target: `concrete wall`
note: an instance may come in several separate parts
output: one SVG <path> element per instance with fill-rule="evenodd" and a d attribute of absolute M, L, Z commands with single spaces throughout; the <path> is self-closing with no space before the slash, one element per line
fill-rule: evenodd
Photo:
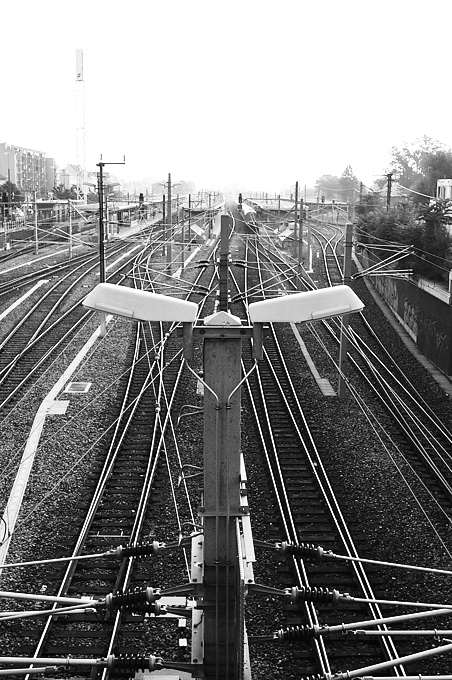
<path fill-rule="evenodd" d="M 370 278 L 372 283 L 382 299 L 387 303 L 401 324 L 418 346 L 421 352 L 446 375 L 452 375 L 452 306 L 450 302 L 450 296 L 442 290 L 440 295 L 434 288 L 430 290 L 417 286 L 415 281 L 380 276 Z M 366 250 L 356 256 L 365 268 L 371 264 L 367 257 Z"/>

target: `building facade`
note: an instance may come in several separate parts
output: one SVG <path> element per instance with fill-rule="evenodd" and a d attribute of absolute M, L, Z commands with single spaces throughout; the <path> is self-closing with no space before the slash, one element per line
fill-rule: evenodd
<path fill-rule="evenodd" d="M 17 145 L 5 143 L 0 143 L 0 173 L 2 182 L 8 180 L 17 186 L 20 191 L 26 195 L 31 194 L 36 191 L 37 198 L 46 198 L 53 187 L 55 183 L 56 167 L 54 159 L 46 157 L 45 152 L 25 148 Z"/>
<path fill-rule="evenodd" d="M 436 198 L 442 200 L 452 200 L 452 179 L 443 178 L 445 179 L 438 179 L 437 182 Z"/>

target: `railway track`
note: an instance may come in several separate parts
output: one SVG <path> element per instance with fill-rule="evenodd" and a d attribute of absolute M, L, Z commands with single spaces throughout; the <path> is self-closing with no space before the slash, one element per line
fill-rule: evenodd
<path fill-rule="evenodd" d="M 363 311 L 354 317 L 349 332 L 348 340 L 350 369 L 358 373 L 361 385 L 365 384 L 366 393 L 372 395 L 378 400 L 380 408 L 383 436 L 390 447 L 400 450 L 403 458 L 417 480 L 419 487 L 423 487 L 443 515 L 443 521 L 448 525 L 451 516 L 452 484 L 452 433 L 447 424 L 434 409 L 440 406 L 438 400 L 427 394 L 421 394 L 407 372 L 394 361 L 386 346 L 373 330 L 371 322 Z M 324 327 L 338 347 L 340 342 L 341 328 L 339 323 L 325 322 Z M 335 268 L 336 275 L 340 275 L 342 271 L 338 262 Z M 327 257 L 324 258 L 325 267 L 328 266 Z M 327 246 L 323 244 L 324 252 Z"/>
<path fill-rule="evenodd" d="M 408 375 L 393 360 L 390 352 L 372 328 L 372 321 L 367 319 L 365 311 L 353 317 L 347 332 L 349 370 L 357 371 L 360 388 L 354 395 L 359 399 L 359 393 L 370 394 L 378 400 L 383 437 L 391 448 L 400 448 L 408 465 L 421 486 L 425 486 L 432 499 L 440 500 L 446 524 L 450 515 L 451 468 L 452 460 L 452 435 L 442 419 L 436 413 L 430 404 L 439 405 L 430 395 L 422 396 Z M 325 279 L 329 285 L 342 281 L 343 273 L 339 255 L 343 237 L 342 231 L 332 224 L 333 235 L 325 235 L 317 230 L 312 230 L 321 246 L 322 254 L 316 276 Z M 336 356 L 341 340 L 342 327 L 338 320 L 323 321 L 321 328 L 311 328 L 315 341 L 328 347 L 331 356 Z M 311 290 L 314 286 L 311 277 L 306 277 L 304 281 L 306 287 Z M 277 262 L 281 281 L 285 274 L 286 268 Z M 335 383 L 337 378 L 332 374 L 331 383 Z"/>
<path fill-rule="evenodd" d="M 259 435 L 263 456 L 280 516 L 279 529 L 279 540 L 290 546 L 308 545 L 321 544 L 325 549 L 356 557 L 358 553 L 329 481 L 284 360 L 282 348 L 278 341 L 276 328 L 272 327 L 265 340 L 264 358 L 247 380 L 250 403 Z M 366 599 L 375 599 L 368 575 L 353 562 L 349 566 L 328 564 L 319 570 L 318 566 L 301 558 L 302 551 L 300 547 L 300 557 L 292 556 L 287 559 L 286 583 L 291 574 L 293 587 L 312 594 L 312 598 L 289 605 L 286 614 L 292 627 L 286 627 L 287 640 L 298 640 L 304 651 L 295 655 L 303 664 L 303 672 L 307 674 L 332 673 L 340 669 L 364 666 L 398 656 L 394 644 L 388 637 L 382 646 L 374 639 L 358 643 L 353 639 L 330 641 L 303 639 L 303 630 L 311 630 L 312 626 L 333 625 L 382 618 L 382 613 L 377 604 L 361 604 L 334 611 L 326 593 L 335 591 Z M 256 272 L 268 274 L 268 262 L 249 257 L 245 288 L 255 291 L 258 287 L 264 296 L 265 280 L 256 281 Z M 252 368 L 251 347 L 244 352 L 244 373 L 248 373 Z M 374 576 L 375 585 L 381 589 L 383 583 Z M 258 635 L 250 641 L 260 640 Z M 258 250 L 250 248 L 254 255 Z M 253 469 L 259 466 L 253 461 Z M 261 631 L 262 639 L 267 639 Z"/>
<path fill-rule="evenodd" d="M 149 540 L 149 525 L 156 525 L 155 515 L 163 490 L 169 500 L 174 494 L 174 483 L 168 484 L 169 464 L 176 468 L 171 474 L 177 476 L 183 468 L 181 460 L 168 460 L 178 412 L 182 405 L 178 396 L 182 377 L 186 372 L 176 325 L 164 328 L 159 324 L 138 323 L 135 346 L 130 358 L 131 367 L 119 391 L 122 401 L 112 426 L 109 443 L 105 443 L 91 467 L 89 481 L 79 498 L 79 510 L 73 530 L 80 526 L 80 533 L 69 532 L 61 546 L 62 557 L 70 555 L 72 560 L 61 565 L 51 562 L 40 570 L 39 580 L 52 584 L 53 597 L 60 598 L 42 624 L 33 619 L 23 628 L 27 642 L 19 646 L 17 653 L 25 658 L 60 657 L 70 649 L 76 658 L 120 656 L 119 650 L 124 643 L 127 654 L 135 654 L 138 664 L 145 650 L 148 659 L 153 643 L 149 635 L 150 619 L 159 614 L 173 620 L 163 626 L 177 637 L 177 626 L 181 616 L 190 614 L 178 604 L 175 616 L 160 601 L 160 589 L 186 581 L 189 561 L 184 543 L 180 544 L 178 537 L 185 531 L 176 506 L 165 523 L 171 525 L 172 541 L 169 548 L 158 540 Z M 202 308 L 208 302 L 203 291 L 209 290 L 215 269 L 207 263 L 202 266 L 193 283 L 193 296 Z M 140 254 L 134 262 L 134 274 L 128 278 L 147 287 L 150 281 L 143 274 L 143 260 Z M 62 599 L 81 604 L 75 616 L 57 614 Z M 164 664 L 184 663 L 176 643 L 169 652 Z M 91 667 L 82 663 L 75 665 L 74 674 L 83 676 L 91 672 Z M 155 602 L 150 603 L 137 594 L 137 589 L 145 595 L 155 591 Z M 166 276 L 162 272 L 160 284 L 155 278 L 152 288 L 167 287 Z M 147 563 L 150 555 L 157 563 L 150 573 Z M 197 522 L 191 510 L 188 523 L 193 527 Z M 114 551 L 120 545 L 124 546 L 122 557 Z M 155 553 L 168 551 L 170 555 L 156 558 Z M 169 513 L 165 497 L 163 516 Z"/>
<path fill-rule="evenodd" d="M 132 579 L 137 555 L 146 555 L 146 547 L 139 549 L 140 542 L 144 543 L 143 528 L 149 497 L 156 493 L 155 486 L 165 434 L 174 405 L 174 399 L 182 373 L 180 361 L 180 341 L 172 335 L 166 336 L 164 329 L 157 330 L 157 337 L 142 324 L 138 324 L 133 362 L 120 411 L 105 457 L 100 458 L 92 468 L 91 476 L 98 483 L 94 489 L 86 488 L 81 498 L 81 504 L 87 503 L 80 535 L 67 538 L 67 546 L 72 557 L 94 554 L 102 555 L 96 559 L 70 562 L 61 579 L 57 592 L 58 597 L 91 599 L 101 603 L 88 613 L 77 616 L 76 620 L 59 616 L 48 618 L 36 644 L 22 647 L 19 653 L 25 656 L 63 656 L 69 648 L 75 657 L 106 656 L 113 653 L 124 614 L 135 626 L 135 637 L 141 637 L 145 615 L 160 611 L 160 606 L 136 605 L 137 617 L 130 616 L 133 609 L 133 596 L 126 594 L 138 587 L 142 593 L 149 586 Z M 113 550 L 119 546 L 124 546 L 124 555 L 118 557 Z M 87 668 L 75 667 L 75 673 L 83 675 Z M 47 580 L 54 580 L 57 576 L 53 573 Z M 105 599 L 110 594 L 111 606 Z"/>
<path fill-rule="evenodd" d="M 400 467 L 393 466 L 411 492 L 414 506 L 421 508 L 436 540 L 443 550 L 446 565 L 450 556 L 448 534 L 450 502 L 443 482 L 449 467 L 450 433 L 434 409 L 440 402 L 422 396 L 403 372 L 396 367 L 390 355 L 376 337 L 370 342 L 371 321 L 365 325 L 362 320 L 363 315 L 354 315 L 352 328 L 350 332 L 350 388 L 353 395 L 362 405 L 364 419 L 372 413 L 378 423 L 375 427 L 385 433 L 382 437 L 382 446 L 395 452 L 395 459 L 401 454 Z M 322 325 L 329 330 L 333 327 L 334 346 L 320 328 L 311 329 L 314 340 L 310 342 L 309 333 L 303 335 L 310 352 L 316 353 L 319 346 L 326 348 L 330 357 L 337 356 L 340 331 L 340 325 L 325 320 Z M 269 259 L 275 263 L 280 273 L 280 281 L 286 280 L 287 265 L 281 266 L 271 248 L 262 248 Z M 331 261 L 336 261 L 336 279 L 341 274 L 339 261 L 325 256 L 317 261 L 331 267 Z M 316 413 L 307 405 L 306 417 L 315 427 Z M 334 385 L 338 369 L 337 362 L 332 361 L 331 380 Z M 339 492 L 340 504 L 347 508 L 351 505 L 348 498 Z M 357 363 L 361 364 L 359 374 L 355 374 L 355 352 L 359 357 Z M 318 268 L 313 277 L 317 280 L 322 279 L 324 275 Z M 335 250 L 334 241 L 328 235 L 324 240 Z M 324 442 L 326 437 L 316 430 L 316 438 Z M 330 457 L 326 450 L 321 457 L 329 463 Z M 312 277 L 305 277 L 306 285 L 312 287 Z M 436 460 L 431 457 L 431 448 L 436 449 Z M 265 263 L 260 270 L 267 271 L 271 268 Z M 439 602 L 443 596 L 440 589 L 436 597 Z M 429 449 L 429 460 L 425 461 L 426 449 Z M 374 398 L 378 398 L 379 406 L 375 406 Z M 363 542 L 363 554 L 366 550 L 366 542 Z M 335 463 L 331 469 L 339 467 Z"/>
<path fill-rule="evenodd" d="M 196 407 L 181 401 L 181 387 L 188 382 L 179 359 L 181 341 L 171 329 L 141 329 L 131 358 L 136 380 L 121 385 L 124 404 L 116 409 L 114 432 L 104 454 L 92 466 L 90 483 L 80 496 L 77 524 L 88 526 L 84 537 L 71 533 L 58 553 L 63 556 L 76 549 L 83 555 L 98 554 L 92 559 L 73 561 L 66 581 L 61 567 L 40 565 L 38 581 L 52 585 L 52 592 L 85 599 L 76 617 L 50 616 L 44 628 L 26 621 L 20 627 L 26 634 L 19 650 L 22 657 L 63 657 L 70 648 L 80 658 L 90 656 L 118 659 L 117 668 L 98 670 L 104 674 L 133 674 L 134 659 L 163 656 L 168 668 L 188 668 L 187 648 L 174 644 L 180 634 L 178 621 L 190 616 L 182 605 L 165 604 L 170 614 L 154 617 L 163 601 L 149 602 L 149 588 L 162 588 L 164 602 L 175 595 L 174 585 L 188 579 L 189 563 L 186 522 L 196 531 L 198 519 L 194 509 L 200 488 L 196 481 L 199 460 L 176 456 L 171 464 L 168 453 L 178 418 L 186 408 L 196 415 Z M 343 497 L 328 479 L 328 451 L 319 443 L 318 413 L 307 403 L 300 407 L 299 382 L 285 359 L 288 329 L 274 329 L 265 341 L 265 358 L 246 380 L 248 394 L 243 413 L 247 440 L 245 463 L 251 488 L 256 492 L 256 511 L 251 523 L 258 523 L 256 549 L 265 579 L 260 579 L 254 598 L 249 598 L 249 631 L 252 663 L 266 673 L 273 667 L 275 677 L 299 678 L 301 674 L 325 674 L 364 667 L 410 649 L 408 642 L 397 640 L 397 648 L 388 635 L 362 637 L 314 634 L 318 627 L 330 630 L 405 610 L 399 606 L 372 601 L 385 599 L 386 581 L 373 565 L 364 569 L 359 560 L 313 560 L 320 555 L 315 545 L 321 543 L 323 551 L 353 557 L 368 551 L 359 516 L 351 520 L 342 513 Z M 247 261 L 247 270 L 231 265 L 238 283 L 230 310 L 242 318 L 246 317 L 240 300 L 255 301 L 266 291 L 276 296 L 295 281 L 296 268 L 274 248 L 254 248 L 255 236 L 238 236 L 231 246 L 235 259 Z M 212 312 L 219 271 L 213 262 L 200 262 L 203 275 L 190 286 L 181 284 L 147 253 L 140 252 L 129 271 L 128 280 L 167 294 L 183 290 L 201 305 L 203 316 Z M 169 513 L 162 496 L 170 498 L 177 519 L 164 526 L 163 516 Z M 92 669 L 74 660 L 70 673 L 85 677 Z M 244 343 L 243 374 L 252 369 L 251 348 Z M 202 349 L 195 343 L 194 373 L 202 369 Z M 336 593 L 349 593 L 355 600 L 346 599 L 336 608 L 331 605 Z M 187 492 L 184 502 L 175 491 L 177 477 Z M 128 546 L 118 563 L 113 554 L 120 543 Z M 140 596 L 128 590 L 137 588 L 148 598 L 148 604 L 136 604 Z M 404 670 L 396 665 L 395 674 L 404 675 Z M 386 632 L 383 623 L 373 628 Z M 126 652 L 130 661 L 120 658 Z M 250 252 L 245 257 L 244 243 Z"/>
<path fill-rule="evenodd" d="M 52 274 L 42 278 L 42 272 L 28 274 L 13 281 L 13 285 L 18 287 L 37 279 L 42 284 L 28 303 L 19 319 L 15 316 L 14 324 L 9 324 L 9 330 L 0 341 L 1 358 L 0 363 L 0 408 L 4 413 L 6 407 L 16 402 L 32 380 L 36 381 L 52 360 L 68 347 L 70 342 L 86 322 L 90 315 L 79 304 L 95 281 L 98 268 L 98 257 L 85 255 L 74 261 L 60 263 L 52 268 Z M 132 263 L 136 257 L 134 252 L 128 254 L 129 246 L 121 244 L 110 251 L 112 270 L 108 276 L 108 281 L 112 283 L 120 281 L 127 277 Z"/>

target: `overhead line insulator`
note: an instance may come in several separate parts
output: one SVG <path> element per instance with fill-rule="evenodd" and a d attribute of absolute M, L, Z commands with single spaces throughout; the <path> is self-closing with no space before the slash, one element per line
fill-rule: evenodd
<path fill-rule="evenodd" d="M 165 545 L 155 541 L 152 542 L 140 543 L 134 546 L 123 546 L 121 545 L 116 548 L 113 554 L 119 559 L 123 559 L 129 557 L 145 557 L 153 555 L 153 556 L 157 555 L 164 546 Z"/>
<path fill-rule="evenodd" d="M 117 609 L 123 606 L 129 608 L 134 605 L 140 605 L 151 604 L 162 597 L 160 589 L 153 589 L 152 587 L 148 587 L 143 590 L 139 588 L 122 593 L 113 594 L 111 593 L 106 596 L 104 603 L 107 609 Z"/>
<path fill-rule="evenodd" d="M 318 603 L 325 603 L 336 604 L 342 601 L 347 600 L 347 596 L 342 596 L 336 589 L 330 590 L 326 588 L 319 588 L 299 587 L 295 586 L 289 589 L 285 589 L 286 595 L 293 603 L 303 602 Z"/>
<path fill-rule="evenodd" d="M 310 558 L 319 560 L 324 557 L 325 553 L 324 549 L 320 546 L 316 546 L 313 544 L 304 543 L 298 544 L 287 542 L 283 542 L 278 545 L 284 555 L 291 555 L 300 558 Z"/>

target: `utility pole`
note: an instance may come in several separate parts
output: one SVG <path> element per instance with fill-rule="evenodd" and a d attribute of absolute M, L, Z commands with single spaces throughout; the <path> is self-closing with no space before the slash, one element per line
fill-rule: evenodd
<path fill-rule="evenodd" d="M 227 275 L 228 244 L 225 240 L 229 230 L 229 216 L 221 215 L 221 263 L 220 274 L 221 306 L 226 308 L 206 319 L 202 328 L 204 343 L 204 379 L 207 386 L 204 396 L 204 486 L 203 505 L 199 512 L 203 519 L 202 565 L 203 609 L 199 624 L 202 628 L 203 677 L 207 679 L 230 680 L 243 677 L 243 614 L 239 605 L 240 561 L 238 553 L 238 532 L 241 519 L 249 512 L 241 503 L 240 466 L 241 434 L 240 420 L 241 406 L 241 366 L 242 338 L 250 335 L 250 328 L 244 329 L 240 320 L 227 312 Z"/>
<path fill-rule="evenodd" d="M 298 263 L 297 270 L 298 275 L 297 278 L 297 289 L 301 291 L 301 276 L 302 256 L 302 252 L 303 224 L 303 199 L 300 199 L 300 207 L 299 226 L 298 249 L 298 255 L 297 259 Z"/>
<path fill-rule="evenodd" d="M 298 181 L 296 181 L 295 186 L 295 202 L 294 206 L 295 212 L 294 233 L 294 239 L 295 249 L 297 246 L 297 239 L 298 235 L 297 222 L 298 200 Z"/>
<path fill-rule="evenodd" d="M 72 208 L 71 204 L 70 199 L 68 199 L 69 217 L 69 235 L 68 233 L 69 239 L 69 258 L 71 259 L 73 254 L 72 249 Z"/>
<path fill-rule="evenodd" d="M 349 314 L 343 314 L 341 319 L 340 342 L 339 365 L 338 397 L 343 398 L 346 394 L 347 357 L 348 351 L 348 338 Z M 344 253 L 344 261 L 343 284 L 349 285 L 351 278 L 351 257 L 352 247 L 353 223 L 349 222 L 346 226 L 345 244 Z"/>
<path fill-rule="evenodd" d="M 104 245 L 105 233 L 103 199 L 103 169 L 105 165 L 116 164 L 125 164 L 125 156 L 123 162 L 103 162 L 101 155 L 101 159 L 97 166 L 99 167 L 98 178 L 99 215 L 99 279 L 100 283 L 105 283 L 105 247 Z"/>
<path fill-rule="evenodd" d="M 171 175 L 169 172 L 168 177 L 168 194 L 167 227 L 167 263 L 171 266 L 172 258 L 172 210 L 171 179 Z"/>
<path fill-rule="evenodd" d="M 183 206 L 182 206 L 180 211 L 182 226 L 181 230 L 182 232 L 182 236 L 181 257 L 181 268 L 183 271 L 185 264 L 185 210 Z M 178 217 L 179 215 L 179 208 L 178 210 Z M 178 196 L 178 201 L 179 199 L 179 194 Z"/>
<path fill-rule="evenodd" d="M 162 221 L 165 234 L 165 238 L 163 247 L 162 251 L 162 255 L 164 256 L 166 252 L 166 209 L 165 198 L 165 194 L 163 194 L 162 197 Z"/>
<path fill-rule="evenodd" d="M 161 186 L 168 186 L 167 195 L 168 193 L 167 210 L 167 217 L 165 233 L 167 264 L 171 267 L 172 259 L 172 195 L 171 191 L 172 187 L 178 186 L 180 183 L 172 184 L 171 181 L 171 172 L 168 175 L 168 182 Z M 163 223 L 165 224 L 165 219 L 163 219 Z"/>
<path fill-rule="evenodd" d="M 208 237 L 210 240 L 212 230 L 212 226 L 211 209 L 211 193 L 209 191 L 209 205 L 208 216 L 209 214 L 208 221 Z"/>
<path fill-rule="evenodd" d="M 392 181 L 393 173 L 391 172 L 386 175 L 387 177 L 387 210 L 388 212 L 390 208 L 391 198 L 391 193 Z"/>
<path fill-rule="evenodd" d="M 99 170 L 98 177 L 98 186 L 99 208 L 99 236 L 98 234 L 99 242 L 99 279 L 100 283 L 105 283 L 105 265 L 104 226 L 103 203 L 103 171 L 104 163 L 98 163 Z"/>
<path fill-rule="evenodd" d="M 39 249 L 38 238 L 38 220 L 37 199 L 37 194 L 36 189 L 33 193 L 34 197 L 34 222 L 35 244 L 35 254 L 38 254 Z"/>
<path fill-rule="evenodd" d="M 189 194 L 188 201 L 188 250 L 191 251 L 191 194 Z"/>
<path fill-rule="evenodd" d="M 11 180 L 9 162 L 10 162 L 9 151 L 8 154 L 8 193 L 9 199 L 8 197 L 9 203 L 9 216 L 10 220 L 12 219 L 13 209 L 13 205 L 11 187 Z"/>

